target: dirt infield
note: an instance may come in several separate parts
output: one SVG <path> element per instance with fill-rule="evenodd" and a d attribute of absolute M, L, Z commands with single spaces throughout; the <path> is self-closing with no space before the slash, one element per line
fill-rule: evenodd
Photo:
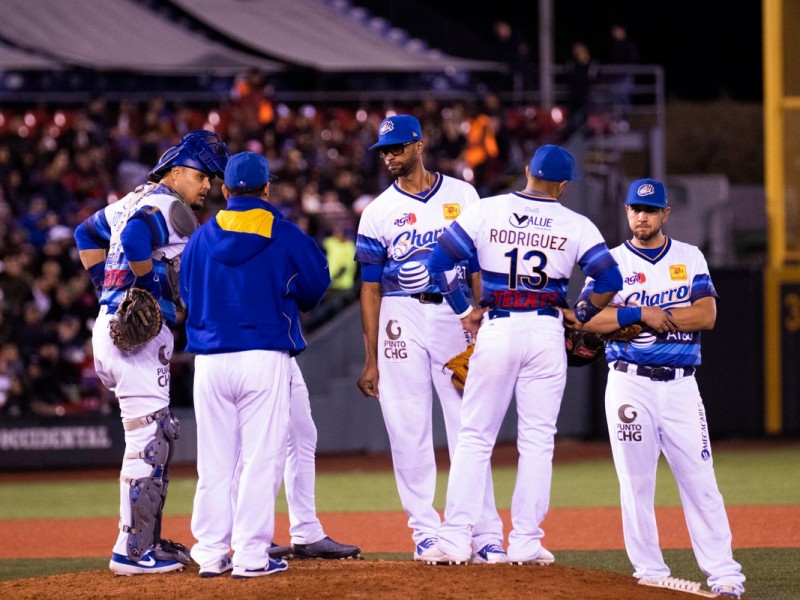
<path fill-rule="evenodd" d="M 493 597 L 562 600 L 582 598 L 597 600 L 687 598 L 683 593 L 637 586 L 633 577 L 602 571 L 562 567 L 524 567 L 509 565 L 454 567 L 434 567 L 410 561 L 365 560 L 351 561 L 291 561 L 288 572 L 251 581 L 232 580 L 227 576 L 211 580 L 198 578 L 196 566 L 179 573 L 141 577 L 116 577 L 108 570 L 0 582 L 0 598 L 26 599 L 58 597 L 62 600 L 105 598 L 147 598 L 154 597 L 238 599 L 268 597 L 275 599 L 379 598 L 389 600 L 438 600 Z M 108 557 L 116 532 L 116 518 L 68 519 L 5 520 L 0 523 L 0 558 L 35 558 Z M 543 524 L 546 546 L 557 554 L 559 550 L 623 550 L 619 508 L 587 509 L 552 509 Z M 412 553 L 413 547 L 405 515 L 398 512 L 363 512 L 319 514 L 328 535 L 360 545 L 364 553 Z M 786 527 L 785 523 L 800 522 L 800 506 L 732 506 L 728 508 L 736 548 L 769 547 L 800 547 L 800 529 Z M 691 547 L 680 507 L 657 508 L 661 546 L 666 549 Z M 387 456 L 363 457 L 355 468 L 354 458 L 320 457 L 318 471 L 390 469 Z M 556 461 L 586 460 L 607 452 L 607 445 L 561 445 L 556 452 Z M 188 515 L 165 519 L 164 536 L 189 544 L 193 543 Z M 54 473 L 0 474 L 0 482 L 53 479 Z M 287 544 L 288 516 L 280 513 L 276 517 L 276 541 Z M 78 478 L 116 478 L 115 469 L 77 473 Z M 508 463 L 515 459 L 513 450 L 501 449 L 500 461 Z M 44 539 L 70 541 L 56 546 L 40 543 Z M 508 530 L 509 510 L 502 510 L 502 516 Z M 76 474 L 57 474 L 74 479 Z"/>

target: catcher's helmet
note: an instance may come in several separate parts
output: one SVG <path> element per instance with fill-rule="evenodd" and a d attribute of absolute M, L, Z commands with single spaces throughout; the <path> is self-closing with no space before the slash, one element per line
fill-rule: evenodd
<path fill-rule="evenodd" d="M 170 148 L 162 155 L 157 164 L 149 173 L 149 180 L 158 182 L 173 166 L 185 166 L 222 178 L 227 161 L 231 155 L 227 146 L 217 134 L 206 130 L 196 130 L 186 134 L 177 145 Z"/>

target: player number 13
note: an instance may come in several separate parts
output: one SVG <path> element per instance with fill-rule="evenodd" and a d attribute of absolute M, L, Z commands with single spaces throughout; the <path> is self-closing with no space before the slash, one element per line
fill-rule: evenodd
<path fill-rule="evenodd" d="M 509 271 L 508 290 L 516 290 L 520 287 L 530 290 L 538 290 L 544 288 L 547 284 L 549 279 L 544 270 L 547 263 L 547 256 L 543 252 L 536 250 L 531 250 L 523 255 L 522 260 L 531 262 L 529 267 L 532 275 L 518 275 L 518 262 L 519 248 L 514 248 L 503 255 L 509 257 L 510 262 Z"/>

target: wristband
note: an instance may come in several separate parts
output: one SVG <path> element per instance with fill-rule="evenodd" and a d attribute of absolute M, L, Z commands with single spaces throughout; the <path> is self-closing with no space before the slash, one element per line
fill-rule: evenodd
<path fill-rule="evenodd" d="M 156 299 L 160 299 L 163 296 L 160 279 L 153 269 L 146 274 L 138 277 L 134 280 L 133 287 L 144 289 L 151 293 Z"/>
<path fill-rule="evenodd" d="M 474 307 L 470 306 L 462 313 L 458 314 L 459 319 L 463 319 L 470 315 Z"/>
<path fill-rule="evenodd" d="M 574 312 L 577 320 L 582 323 L 586 323 L 603 309 L 594 305 L 589 299 L 577 302 L 574 308 Z"/>
<path fill-rule="evenodd" d="M 620 327 L 625 327 L 641 321 L 642 309 L 638 306 L 620 308 L 617 312 L 617 320 Z"/>

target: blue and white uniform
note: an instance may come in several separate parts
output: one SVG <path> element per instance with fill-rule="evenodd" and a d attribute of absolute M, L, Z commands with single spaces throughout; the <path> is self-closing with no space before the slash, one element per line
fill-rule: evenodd
<path fill-rule="evenodd" d="M 173 351 L 174 341 L 170 326 L 175 324 L 176 308 L 168 281 L 166 261 L 178 258 L 189 238 L 176 230 L 169 216 L 174 203 L 181 203 L 181 211 L 189 211 L 177 194 L 166 185 L 150 183 L 139 187 L 118 201 L 96 212 L 79 225 L 75 233 L 78 250 L 106 249 L 105 277 L 100 298 L 100 309 L 92 334 L 95 367 L 102 382 L 118 399 L 125 433 L 126 447 L 120 477 L 120 531 L 113 552 L 122 556 L 128 555 L 129 528 L 133 526 L 131 503 L 131 490 L 137 480 L 143 481 L 151 475 L 152 467 L 139 456 L 153 440 L 160 425 L 158 420 L 141 421 L 146 417 L 169 407 L 170 361 Z M 121 350 L 113 344 L 109 331 L 110 323 L 125 293 L 134 284 L 135 276 L 129 267 L 129 260 L 143 260 L 153 257 L 153 269 L 162 284 L 162 296 L 158 301 L 165 320 L 162 329 L 153 340 L 130 352 Z"/>
<path fill-rule="evenodd" d="M 483 289 L 482 306 L 491 307 L 480 326 L 464 392 L 461 426 L 449 477 L 444 521 L 438 531 L 440 553 L 456 560 L 470 559 L 470 531 L 481 510 L 474 490 L 483 488 L 493 447 L 513 394 L 518 412 L 518 446 L 520 457 L 511 509 L 512 527 L 509 537 L 508 560 L 516 563 L 543 560 L 541 524 L 549 506 L 554 438 L 567 370 L 561 307 L 566 307 L 568 282 L 576 264 L 587 274 L 613 282 L 616 265 L 597 227 L 589 219 L 563 206 L 555 199 L 527 190 L 486 198 L 468 207 L 441 236 L 430 266 L 434 273 L 446 272 L 454 263 L 478 256 Z"/>
<path fill-rule="evenodd" d="M 186 245 L 181 266 L 181 293 L 187 305 L 187 351 L 195 353 L 194 397 L 198 432 L 198 482 L 192 518 L 192 531 L 198 543 L 192 548 L 193 558 L 202 566 L 220 564 L 232 547 L 234 574 L 263 571 L 274 532 L 274 500 L 280 486 L 286 452 L 293 358 L 307 347 L 300 326 L 300 312 L 316 307 L 331 282 L 325 255 L 315 242 L 265 201 L 258 198 L 230 196 L 227 207 L 202 226 Z M 234 475 L 241 454 L 242 468 L 235 502 L 230 501 Z"/>
<path fill-rule="evenodd" d="M 450 358 L 467 348 L 468 338 L 458 318 L 442 298 L 442 290 L 431 280 L 428 264 L 441 233 L 463 211 L 478 200 L 477 191 L 466 182 L 435 172 L 432 185 L 419 194 L 406 193 L 395 182 L 367 206 L 361 217 L 356 244 L 356 259 L 362 264 L 362 277 L 366 281 L 380 281 L 381 291 L 378 344 L 379 396 L 384 420 L 390 440 L 395 476 L 402 505 L 409 517 L 408 524 L 415 544 L 425 543 L 434 537 L 442 519 L 433 505 L 437 473 L 432 435 L 432 383 L 436 390 L 443 412 L 449 450 L 452 457 L 461 417 L 461 395 L 453 386 L 444 365 Z M 482 486 L 471 490 L 476 496 L 479 508 L 474 531 L 476 548 L 503 541 L 502 523 L 495 506 L 490 467 L 487 463 Z M 469 286 L 470 264 L 465 259 L 453 268 L 451 286 L 459 286 L 471 298 Z"/>
<path fill-rule="evenodd" d="M 630 342 L 607 342 L 606 349 L 609 371 L 605 400 L 607 422 L 614 460 L 620 484 L 623 529 L 626 548 L 638 579 L 658 579 L 671 575 L 659 547 L 654 501 L 657 462 L 662 451 L 677 481 L 692 544 L 699 566 L 708 577 L 708 586 L 731 585 L 740 590 L 745 579 L 740 566 L 732 557 L 732 536 L 723 501 L 715 478 L 708 427 L 703 403 L 694 374 L 701 361 L 700 332 L 675 332 L 655 333 L 646 329 Z M 697 247 L 668 238 L 663 247 L 651 250 L 641 249 L 627 242 L 611 250 L 620 267 L 625 285 L 611 302 L 619 306 L 658 306 L 665 310 L 688 306 L 701 299 L 717 296 L 705 258 Z M 580 297 L 587 297 L 595 282 L 589 278 Z"/>

